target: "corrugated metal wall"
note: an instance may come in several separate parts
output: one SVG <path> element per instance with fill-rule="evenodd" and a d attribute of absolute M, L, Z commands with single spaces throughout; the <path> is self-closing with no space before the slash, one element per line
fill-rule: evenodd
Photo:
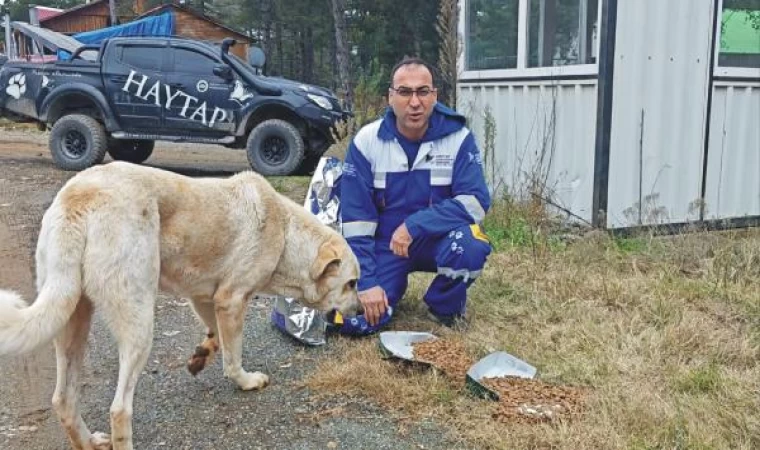
<path fill-rule="evenodd" d="M 470 125 L 483 151 L 485 143 L 485 111 L 488 106 L 495 121 L 495 164 L 486 166 L 490 181 L 492 169 L 496 173 L 494 186 L 505 186 L 512 195 L 529 195 L 531 182 L 536 179 L 545 182 L 547 195 L 551 201 L 587 221 L 591 220 L 597 92 L 595 79 L 574 81 L 482 82 L 459 84 L 458 109 L 470 119 Z"/>
<path fill-rule="evenodd" d="M 616 36 L 607 223 L 611 227 L 674 223 L 699 219 L 710 64 L 710 54 L 713 20 L 713 0 L 619 0 Z"/>
<path fill-rule="evenodd" d="M 708 153 L 708 166 L 705 197 L 706 219 L 719 219 L 752 215 L 760 215 L 760 83 L 715 82 L 710 121 L 710 135 Z"/>
<path fill-rule="evenodd" d="M 609 119 L 610 137 L 606 225 L 613 228 L 698 221 L 727 219 L 760 216 L 760 82 L 722 77 L 711 85 L 711 60 L 716 0 L 617 0 L 612 115 Z M 503 79 L 461 82 L 458 109 L 468 116 L 481 146 L 485 145 L 483 113 L 489 106 L 495 120 L 495 178 L 513 193 L 526 195 L 536 174 L 544 173 L 552 200 L 585 220 L 591 220 L 593 193 L 597 103 L 597 80 L 537 81 L 518 71 L 498 71 Z M 519 80 L 509 80 L 510 75 L 524 77 Z M 708 124 L 710 131 L 705 155 Z M 713 98 L 708 109 L 710 89 Z M 477 76 L 488 76 L 487 70 Z"/>

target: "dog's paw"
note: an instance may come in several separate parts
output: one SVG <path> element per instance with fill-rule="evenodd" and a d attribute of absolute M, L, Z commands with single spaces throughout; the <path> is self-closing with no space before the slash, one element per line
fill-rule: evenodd
<path fill-rule="evenodd" d="M 261 372 L 256 372 L 252 373 L 246 373 L 241 378 L 238 383 L 241 389 L 245 391 L 262 389 L 269 384 L 269 377 Z"/>
<path fill-rule="evenodd" d="M 10 78 L 7 85 L 6 89 L 6 93 L 12 97 L 17 100 L 26 92 L 26 78 L 24 73 L 18 73 Z"/>
<path fill-rule="evenodd" d="M 93 433 L 90 439 L 90 444 L 94 450 L 111 450 L 112 448 L 111 440 L 109 435 L 104 433 L 96 432 L 98 433 Z"/>
<path fill-rule="evenodd" d="M 218 344 L 212 339 L 206 339 L 202 344 L 196 347 L 195 352 L 188 361 L 187 366 L 188 371 L 194 376 L 195 376 L 207 366 L 213 362 L 215 352 L 218 351 Z"/>
<path fill-rule="evenodd" d="M 197 346 L 194 353 L 188 361 L 187 366 L 188 371 L 194 376 L 204 369 L 207 363 L 209 363 L 212 356 L 211 352 L 206 348 L 202 346 Z"/>

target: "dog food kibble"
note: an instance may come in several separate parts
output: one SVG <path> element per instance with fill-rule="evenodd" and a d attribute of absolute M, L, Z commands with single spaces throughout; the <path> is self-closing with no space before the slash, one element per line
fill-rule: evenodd
<path fill-rule="evenodd" d="M 570 419 L 580 414 L 585 393 L 585 388 L 566 386 L 558 386 L 549 384 L 536 380 L 511 377 L 502 377 L 498 378 L 485 378 L 481 380 L 482 384 L 499 395 L 499 401 L 496 409 L 492 416 L 496 421 L 505 422 L 534 423 L 551 421 L 559 419 Z"/>
<path fill-rule="evenodd" d="M 537 380 L 514 377 L 499 377 L 497 378 L 483 378 L 480 383 L 499 395 L 499 400 L 492 415 L 494 420 L 506 423 L 536 423 L 572 419 L 581 413 L 583 402 L 587 389 L 580 387 L 553 385 Z M 468 355 L 463 343 L 442 339 L 436 339 L 413 344 L 413 353 L 416 360 L 428 363 L 439 369 L 449 378 L 459 386 L 464 385 L 467 372 L 476 361 Z"/>
<path fill-rule="evenodd" d="M 439 369 L 458 385 L 463 385 L 465 381 L 467 371 L 476 361 L 468 355 L 463 343 L 451 341 L 444 339 L 436 339 L 413 344 L 413 353 L 416 360 L 429 363 Z"/>

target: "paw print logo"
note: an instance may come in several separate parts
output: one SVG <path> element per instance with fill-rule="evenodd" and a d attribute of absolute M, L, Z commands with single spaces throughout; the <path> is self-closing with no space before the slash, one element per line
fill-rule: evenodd
<path fill-rule="evenodd" d="M 451 245 L 451 251 L 456 254 L 458 255 L 462 255 L 464 252 L 464 248 L 456 243 L 457 242 L 453 242 Z"/>
<path fill-rule="evenodd" d="M 233 90 L 230 96 L 230 100 L 234 100 L 241 104 L 254 97 L 254 94 L 250 93 L 240 81 L 236 80 Z"/>
<path fill-rule="evenodd" d="M 448 235 L 449 238 L 454 240 L 458 240 L 462 238 L 464 236 L 463 232 L 459 231 L 450 231 Z"/>
<path fill-rule="evenodd" d="M 26 92 L 26 78 L 23 73 L 19 73 L 11 77 L 6 88 L 6 93 L 12 97 L 17 100 Z"/>
<path fill-rule="evenodd" d="M 482 157 L 481 157 L 480 153 L 472 153 L 472 152 L 468 154 L 469 156 L 469 161 L 479 165 L 483 165 Z"/>

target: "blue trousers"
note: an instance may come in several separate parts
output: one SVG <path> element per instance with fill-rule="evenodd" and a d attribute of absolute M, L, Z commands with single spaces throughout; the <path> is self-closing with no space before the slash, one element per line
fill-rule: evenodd
<path fill-rule="evenodd" d="M 390 321 L 394 310 L 406 291 L 408 283 L 408 275 L 412 272 L 431 272 L 437 274 L 424 296 L 423 299 L 433 313 L 439 315 L 464 314 L 466 309 L 467 289 L 480 274 L 491 251 L 491 248 L 479 226 L 461 226 L 440 237 L 422 237 L 414 240 L 409 249 L 409 258 L 399 257 L 393 254 L 387 241 L 378 240 L 376 247 L 376 274 L 379 284 L 385 291 L 391 307 L 376 326 L 370 326 L 362 315 L 347 318 L 339 329 L 340 333 L 358 335 L 374 333 Z"/>

